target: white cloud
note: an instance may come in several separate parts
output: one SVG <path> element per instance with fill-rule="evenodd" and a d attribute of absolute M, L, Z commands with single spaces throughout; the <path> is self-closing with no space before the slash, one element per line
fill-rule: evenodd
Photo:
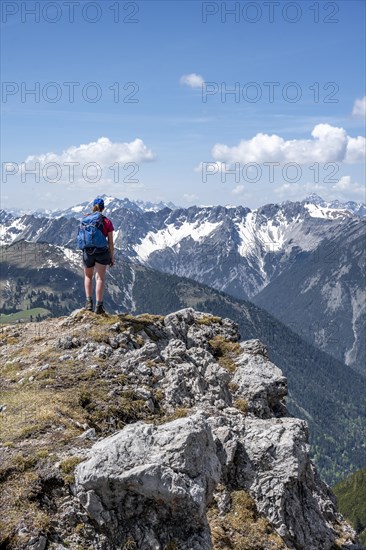
<path fill-rule="evenodd" d="M 185 193 L 183 196 L 184 200 L 187 202 L 193 202 L 197 200 L 198 200 L 199 197 L 197 195 L 193 194 Z"/>
<path fill-rule="evenodd" d="M 327 190 L 325 186 L 319 184 L 309 183 L 283 183 L 282 185 L 274 189 L 274 192 L 279 195 L 288 198 L 288 197 L 295 198 L 302 198 L 306 195 L 313 193 L 322 194 L 326 194 Z"/>
<path fill-rule="evenodd" d="M 359 163 L 365 161 L 366 151 L 366 140 L 363 136 L 359 136 L 355 138 L 348 137 L 347 153 L 345 162 L 350 163 Z"/>
<path fill-rule="evenodd" d="M 180 82 L 182 85 L 186 85 L 192 88 L 202 88 L 203 83 L 204 85 L 204 80 L 202 76 L 195 73 L 189 73 L 191 74 L 184 75 L 180 78 Z"/>
<path fill-rule="evenodd" d="M 349 176 L 344 176 L 331 188 L 335 191 L 337 191 L 343 194 L 349 195 L 350 194 L 365 197 L 365 186 L 360 184 L 356 182 L 352 182 L 351 177 Z"/>
<path fill-rule="evenodd" d="M 146 147 L 142 140 L 138 138 L 131 142 L 117 143 L 111 142 L 109 138 L 101 137 L 95 142 L 91 142 L 87 144 L 82 144 L 78 146 L 71 146 L 60 154 L 49 153 L 38 155 L 33 155 L 26 158 L 25 162 L 37 161 L 43 164 L 49 162 L 79 162 L 83 164 L 90 162 L 95 162 L 103 166 L 109 165 L 114 162 L 119 162 L 123 163 L 130 162 L 134 162 L 138 163 L 154 159 L 154 155 L 152 151 Z"/>
<path fill-rule="evenodd" d="M 366 96 L 362 97 L 364 98 L 356 99 L 353 108 L 352 115 L 358 117 L 366 117 Z"/>
<path fill-rule="evenodd" d="M 299 164 L 304 164 L 316 162 L 346 162 L 350 163 L 361 162 L 365 157 L 365 149 L 366 141 L 364 137 L 360 136 L 353 138 L 347 135 L 346 131 L 342 128 L 335 127 L 328 124 L 317 124 L 311 134 L 313 139 L 291 140 L 286 140 L 275 134 L 270 135 L 259 133 L 249 140 L 241 140 L 237 146 L 230 147 L 224 144 L 215 144 L 212 150 L 212 156 L 216 161 L 232 163 L 238 162 L 243 163 L 258 162 L 256 163 L 273 162 L 285 163 L 290 162 L 295 162 Z"/>
<path fill-rule="evenodd" d="M 26 175 L 34 167 L 38 165 L 38 169 L 42 177 L 49 180 L 56 178 L 57 174 L 61 176 L 57 181 L 64 183 L 81 183 L 87 179 L 93 179 L 99 171 L 101 175 L 100 180 L 116 183 L 115 179 L 117 174 L 124 182 L 130 176 L 131 183 L 138 178 L 138 165 L 145 162 L 154 160 L 155 154 L 138 138 L 130 142 L 112 142 L 109 138 L 101 137 L 97 141 L 77 146 L 71 146 L 59 154 L 51 152 L 37 155 L 29 155 L 20 166 L 20 172 Z M 94 163 L 88 168 L 88 163 Z M 127 162 L 132 164 L 127 166 Z M 136 165 L 134 174 L 134 165 Z"/>
<path fill-rule="evenodd" d="M 245 186 L 243 185 L 237 185 L 236 187 L 232 189 L 231 193 L 234 195 L 241 195 L 243 194 L 245 190 Z"/>

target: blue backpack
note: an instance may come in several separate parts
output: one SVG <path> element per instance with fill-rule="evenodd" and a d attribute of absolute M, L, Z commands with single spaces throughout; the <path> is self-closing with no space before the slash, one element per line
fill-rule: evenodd
<path fill-rule="evenodd" d="M 79 249 L 83 250 L 87 248 L 98 248 L 103 249 L 108 248 L 107 239 L 104 235 L 102 231 L 103 227 L 103 216 L 100 212 L 96 212 L 91 214 L 86 215 L 81 221 L 78 231 L 77 238 L 77 244 Z"/>

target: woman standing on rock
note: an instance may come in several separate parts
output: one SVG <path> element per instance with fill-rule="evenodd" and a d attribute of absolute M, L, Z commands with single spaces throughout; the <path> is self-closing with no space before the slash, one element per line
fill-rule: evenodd
<path fill-rule="evenodd" d="M 96 303 L 95 314 L 106 314 L 103 305 L 103 297 L 104 291 L 106 270 L 108 265 L 112 267 L 114 264 L 114 251 L 113 234 L 114 228 L 112 222 L 105 216 L 101 214 L 104 209 L 104 201 L 100 198 L 96 198 L 93 202 L 93 211 L 82 219 L 79 229 L 77 240 L 79 248 L 83 250 L 84 278 L 84 282 L 86 297 L 86 302 L 85 309 L 89 311 L 93 311 L 92 289 L 92 281 L 95 268 L 96 288 Z"/>

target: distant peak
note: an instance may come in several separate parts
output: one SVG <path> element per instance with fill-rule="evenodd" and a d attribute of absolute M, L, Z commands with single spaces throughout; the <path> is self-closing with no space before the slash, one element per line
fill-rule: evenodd
<path fill-rule="evenodd" d="M 325 202 L 323 198 L 321 197 L 316 193 L 311 193 L 311 194 L 307 196 L 304 200 L 304 202 L 312 202 L 317 204 L 318 203 L 323 203 Z"/>

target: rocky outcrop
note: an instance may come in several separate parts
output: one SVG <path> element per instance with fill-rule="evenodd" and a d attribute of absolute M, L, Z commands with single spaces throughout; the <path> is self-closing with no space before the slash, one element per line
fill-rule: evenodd
<path fill-rule="evenodd" d="M 291 418 L 273 418 L 269 419 L 247 418 L 238 421 L 237 417 L 226 413 L 209 419 L 216 442 L 223 469 L 222 479 L 227 487 L 237 487 L 247 489 L 255 499 L 258 508 L 271 522 L 286 543 L 287 548 L 313 550 L 332 548 L 340 534 L 339 529 L 342 525 L 342 520 L 337 512 L 334 498 L 330 490 L 319 478 L 313 465 L 308 456 L 307 429 L 304 421 Z"/>
<path fill-rule="evenodd" d="M 214 548 L 206 515 L 213 497 L 219 499 L 215 491 L 220 485 L 221 515 L 230 509 L 230 493 L 235 490 L 246 490 L 255 501 L 258 511 L 266 517 L 282 539 L 283 548 L 298 550 L 330 550 L 334 548 L 356 548 L 355 534 L 338 513 L 332 492 L 320 479 L 309 457 L 308 430 L 304 421 L 289 417 L 284 404 L 287 387 L 286 381 L 279 369 L 271 363 L 263 344 L 256 340 L 244 342 L 238 347 L 239 337 L 235 323 L 186 309 L 170 315 L 144 330 L 144 344 L 140 349 L 121 354 L 112 353 L 122 372 L 135 377 L 136 388 L 149 393 L 148 387 L 157 386 L 165 393 L 160 405 L 169 411 L 188 416 L 158 425 L 141 422 L 131 424 L 113 435 L 96 443 L 89 451 L 89 459 L 77 466 L 75 474 L 75 493 L 90 519 L 105 536 L 106 548 L 123 548 L 128 540 L 141 550 L 173 548 L 189 550 Z"/>
<path fill-rule="evenodd" d="M 249 411 L 256 416 L 263 418 L 269 418 L 273 416 L 284 416 L 288 414 L 283 404 L 283 399 L 287 394 L 287 381 L 280 370 L 268 359 L 266 350 L 263 345 L 257 340 L 250 340 L 242 343 L 241 347 L 243 351 L 236 361 L 237 368 L 231 381 L 238 386 L 236 394 L 247 399 Z"/>
<path fill-rule="evenodd" d="M 4 397 L 0 405 L 0 426 L 4 432 L 0 441 L 0 547 L 9 550 L 285 550 L 323 550 L 358 549 L 355 534 L 340 515 L 329 487 L 321 481 L 309 456 L 308 429 L 305 421 L 290 417 L 285 406 L 287 382 L 282 373 L 270 360 L 268 351 L 259 340 L 240 341 L 237 324 L 187 308 L 166 316 L 140 315 L 99 316 L 80 310 L 64 318 L 3 329 L 0 341 L 5 367 L 1 372 Z"/>

